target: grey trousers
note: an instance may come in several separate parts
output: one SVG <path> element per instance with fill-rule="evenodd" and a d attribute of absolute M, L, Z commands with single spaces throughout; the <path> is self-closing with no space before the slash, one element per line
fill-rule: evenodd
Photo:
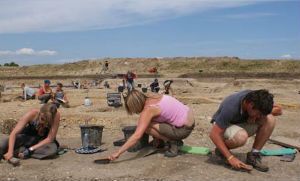
<path fill-rule="evenodd" d="M 51 99 L 51 94 L 43 94 L 39 96 L 38 98 L 42 103 L 46 103 L 50 100 L 48 99 Z"/>
<path fill-rule="evenodd" d="M 23 151 L 25 149 L 23 148 L 28 148 L 38 143 L 39 141 L 39 139 L 37 137 L 25 135 L 26 134 L 18 134 L 16 137 L 16 139 L 14 147 L 14 156 L 17 157 L 18 153 Z M 33 151 L 32 155 L 30 157 L 38 159 L 42 159 L 50 157 L 56 155 L 58 146 L 53 142 L 45 145 Z M 5 138 L 1 139 L 0 140 L 0 158 L 3 158 L 3 156 L 8 150 L 8 137 Z"/>

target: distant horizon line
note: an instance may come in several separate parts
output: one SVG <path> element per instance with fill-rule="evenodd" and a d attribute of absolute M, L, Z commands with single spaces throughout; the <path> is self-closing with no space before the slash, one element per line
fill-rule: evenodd
<path fill-rule="evenodd" d="M 113 59 L 166 59 L 185 58 L 189 58 L 187 59 L 196 58 L 224 58 L 240 60 L 287 60 L 287 61 L 291 60 L 296 60 L 300 61 L 300 59 L 294 58 L 240 58 L 236 56 L 196 56 L 190 56 L 192 57 L 184 56 L 177 56 L 173 57 L 110 57 L 96 58 L 84 59 L 84 58 L 80 60 L 72 61 L 72 58 L 70 58 L 70 62 L 55 63 L 51 64 L 52 63 L 39 64 L 21 65 L 18 64 L 19 63 L 14 61 L 8 62 L 6 62 L 2 64 L 1 65 L 0 63 L 1 67 L 5 67 L 4 64 L 7 63 L 11 63 L 13 62 L 19 65 L 20 66 L 24 66 L 43 65 L 55 65 L 70 64 L 83 61 L 97 60 L 102 61 L 100 60 Z"/>

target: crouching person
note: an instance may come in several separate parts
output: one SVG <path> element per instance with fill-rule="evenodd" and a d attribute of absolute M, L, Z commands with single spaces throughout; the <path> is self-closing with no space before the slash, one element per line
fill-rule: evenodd
<path fill-rule="evenodd" d="M 55 138 L 59 127 L 60 114 L 57 110 L 54 104 L 44 104 L 40 109 L 36 108 L 30 110 L 23 116 L 22 116 L 17 124 L 10 134 L 9 138 L 7 138 L 0 140 L 0 158 L 4 158 L 4 159 L 9 161 L 12 157 L 26 158 L 33 157 L 31 158 L 41 159 L 56 155 L 57 149 L 59 145 Z"/>
<path fill-rule="evenodd" d="M 140 115 L 136 130 L 134 133 L 120 149 L 115 153 L 109 156 L 109 160 L 114 160 L 118 158 L 121 154 L 131 147 L 137 143 L 140 138 L 146 133 L 158 139 L 165 141 L 168 147 L 166 152 L 164 156 L 171 157 L 177 156 L 178 151 L 180 147 L 183 143 L 182 140 L 189 136 L 194 128 L 195 123 L 193 114 L 191 110 L 185 105 L 174 98 L 170 96 L 164 95 L 155 95 L 151 97 L 148 97 L 142 93 L 136 90 L 132 90 L 125 100 L 125 105 L 126 109 L 129 114 L 140 114 Z"/>
<path fill-rule="evenodd" d="M 243 146 L 249 137 L 256 134 L 255 140 L 251 151 L 247 153 L 246 163 L 253 166 L 256 169 L 260 171 L 265 172 L 269 170 L 268 166 L 262 163 L 260 151 L 261 150 L 272 133 L 275 126 L 275 121 L 274 116 L 281 115 L 283 110 L 275 103 L 273 101 L 273 95 L 266 90 L 246 90 L 241 92 L 231 95 L 224 99 L 219 108 L 212 118 L 213 127 L 210 133 L 210 137 L 216 146 L 215 153 L 222 158 L 232 166 L 237 169 L 241 168 L 246 165 L 237 158 L 233 156 L 229 150 Z"/>
<path fill-rule="evenodd" d="M 59 108 L 61 104 L 64 107 L 69 108 L 70 106 L 69 107 L 69 102 L 66 95 L 67 93 L 61 88 L 63 88 L 63 84 L 61 83 L 57 83 L 57 89 L 55 93 L 54 94 L 53 103 L 57 106 L 55 107 Z"/>

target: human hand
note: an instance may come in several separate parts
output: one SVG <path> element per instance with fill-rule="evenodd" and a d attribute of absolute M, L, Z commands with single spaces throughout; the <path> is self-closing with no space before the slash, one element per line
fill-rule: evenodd
<path fill-rule="evenodd" d="M 246 164 L 241 161 L 237 158 L 236 157 L 232 157 L 229 161 L 229 163 L 233 168 L 237 169 L 241 169 L 242 167 L 246 167 Z"/>
<path fill-rule="evenodd" d="M 13 153 L 8 152 L 4 155 L 4 159 L 7 160 L 11 159 L 13 157 Z"/>
<path fill-rule="evenodd" d="M 23 159 L 24 158 L 24 154 L 23 153 L 19 153 L 18 156 L 19 158 Z"/>
<path fill-rule="evenodd" d="M 29 157 L 30 156 L 32 152 L 28 149 L 25 149 L 24 151 L 18 154 L 18 157 L 22 159 L 25 158 Z"/>
<path fill-rule="evenodd" d="M 121 155 L 117 152 L 113 154 L 108 157 L 109 160 L 114 161 Z"/>

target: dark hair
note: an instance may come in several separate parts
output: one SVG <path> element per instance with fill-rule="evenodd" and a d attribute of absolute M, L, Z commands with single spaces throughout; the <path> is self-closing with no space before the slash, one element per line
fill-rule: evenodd
<path fill-rule="evenodd" d="M 57 83 L 58 86 L 62 88 L 63 86 L 63 84 L 61 83 Z"/>
<path fill-rule="evenodd" d="M 258 90 L 252 91 L 246 95 L 244 99 L 246 102 L 247 103 L 253 102 L 254 104 L 253 109 L 258 109 L 263 115 L 267 115 L 271 113 L 273 108 L 273 98 L 274 96 L 267 91 L 269 90 L 262 89 L 260 90 Z"/>

